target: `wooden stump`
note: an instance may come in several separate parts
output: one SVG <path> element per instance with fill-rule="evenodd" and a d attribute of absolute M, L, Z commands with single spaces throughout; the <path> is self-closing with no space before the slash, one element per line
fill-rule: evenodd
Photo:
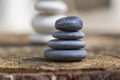
<path fill-rule="evenodd" d="M 1 46 L 0 47 L 0 80 L 120 80 L 120 56 L 119 52 L 120 54 L 119 46 L 120 48 L 119 38 L 117 41 L 116 38 L 105 36 L 106 37 L 102 36 L 95 37 L 97 36 L 87 37 L 86 40 L 88 44 L 87 49 L 89 53 L 89 55 L 84 60 L 76 62 L 58 62 L 48 61 L 44 59 L 43 54 L 44 50 L 48 48 L 46 45 L 35 44 L 31 44 L 27 39 L 26 36 L 13 36 L 9 37 L 1 36 L 0 41 Z"/>

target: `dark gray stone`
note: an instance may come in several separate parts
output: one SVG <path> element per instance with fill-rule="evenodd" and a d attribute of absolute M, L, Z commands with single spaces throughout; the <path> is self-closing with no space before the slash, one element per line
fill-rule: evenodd
<path fill-rule="evenodd" d="M 61 40 L 53 39 L 55 40 L 51 40 L 48 42 L 48 46 L 54 49 L 64 49 L 62 50 L 67 49 L 73 49 L 71 50 L 75 49 L 79 49 L 85 47 L 86 43 L 84 41 L 80 40 Z"/>
<path fill-rule="evenodd" d="M 82 32 L 71 32 L 61 31 L 57 31 L 59 32 L 55 32 L 51 35 L 55 38 L 66 40 L 70 40 L 79 39 L 84 37 L 84 33 Z"/>
<path fill-rule="evenodd" d="M 77 17 L 73 16 L 69 16 L 71 17 L 64 17 L 57 20 L 55 24 L 56 29 L 64 31 L 77 31 L 81 29 L 82 29 L 83 25 L 83 23 L 81 19 Z"/>
<path fill-rule="evenodd" d="M 77 61 L 82 59 L 86 57 L 87 56 L 87 52 L 84 50 L 83 49 L 79 50 L 57 50 L 49 49 L 45 51 L 44 56 L 46 59 L 50 60 L 63 61 Z"/>

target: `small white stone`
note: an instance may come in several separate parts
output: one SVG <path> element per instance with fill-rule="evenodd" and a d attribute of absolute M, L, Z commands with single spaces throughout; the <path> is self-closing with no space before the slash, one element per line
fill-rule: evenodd
<path fill-rule="evenodd" d="M 55 30 L 55 26 L 54 26 L 57 19 L 62 18 L 60 17 L 64 17 L 64 15 L 52 15 L 48 14 L 50 15 L 46 15 L 40 14 L 42 15 L 38 15 L 33 19 L 32 24 L 33 27 L 36 32 L 41 33 L 50 33 L 54 31 Z"/>
<path fill-rule="evenodd" d="M 39 34 L 32 34 L 34 35 L 30 35 L 28 38 L 29 41 L 33 43 L 36 43 L 47 44 L 48 41 L 52 39 L 54 39 L 51 35 Z"/>
<path fill-rule="evenodd" d="M 36 1 L 35 8 L 36 10 L 41 11 L 45 13 L 65 13 L 68 9 L 67 5 L 63 2 L 61 1 L 38 1 L 37 3 Z"/>

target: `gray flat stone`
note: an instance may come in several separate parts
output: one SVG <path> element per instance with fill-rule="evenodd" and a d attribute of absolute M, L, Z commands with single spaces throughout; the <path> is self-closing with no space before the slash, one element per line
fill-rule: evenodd
<path fill-rule="evenodd" d="M 50 60 L 63 61 L 77 61 L 82 59 L 86 57 L 87 56 L 87 52 L 84 50 L 83 49 L 79 50 L 57 50 L 49 49 L 45 51 L 44 56 L 46 59 Z"/>
<path fill-rule="evenodd" d="M 54 40 L 50 40 L 48 43 L 48 46 L 54 49 L 73 49 L 71 50 L 76 49 L 84 48 L 86 44 L 84 41 L 80 40 L 62 40 L 52 39 Z"/>
<path fill-rule="evenodd" d="M 81 29 L 82 29 L 83 25 L 83 23 L 81 19 L 77 17 L 73 16 L 68 16 L 70 17 L 64 17 L 57 20 L 55 24 L 56 29 L 64 31 L 77 31 Z"/>
<path fill-rule="evenodd" d="M 55 32 L 51 35 L 55 38 L 67 40 L 70 40 L 79 39 L 84 37 L 84 33 L 82 32 L 71 32 L 61 31 L 57 31 L 59 32 Z"/>

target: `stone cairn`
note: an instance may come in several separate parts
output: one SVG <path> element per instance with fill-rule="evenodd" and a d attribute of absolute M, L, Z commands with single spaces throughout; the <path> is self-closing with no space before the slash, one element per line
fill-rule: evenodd
<path fill-rule="evenodd" d="M 73 16 L 68 16 L 70 17 L 64 17 L 57 20 L 55 24 L 55 28 L 60 31 L 56 32 L 55 32 L 51 35 L 55 38 L 58 38 L 56 39 L 51 40 L 48 42 L 48 46 L 53 49 L 49 49 L 44 52 L 44 57 L 49 60 L 60 61 L 77 61 L 82 59 L 86 57 L 87 55 L 87 54 L 86 50 L 82 49 L 85 47 L 86 43 L 82 40 L 80 39 L 84 37 L 84 33 L 79 31 L 78 30 L 82 29 L 83 25 L 83 23 L 81 19 L 77 17 Z"/>
<path fill-rule="evenodd" d="M 68 9 L 67 6 L 63 1 L 59 0 L 49 0 L 51 1 L 47 0 L 38 0 L 35 4 L 35 9 L 39 12 L 36 16 L 32 21 L 32 25 L 34 29 L 37 33 L 30 36 L 29 39 L 31 42 L 40 43 L 45 43 L 43 42 L 47 43 L 50 39 L 52 39 L 49 34 L 55 30 L 54 28 L 54 24 L 56 20 L 60 18 L 65 16 L 64 14 L 67 10 Z"/>

